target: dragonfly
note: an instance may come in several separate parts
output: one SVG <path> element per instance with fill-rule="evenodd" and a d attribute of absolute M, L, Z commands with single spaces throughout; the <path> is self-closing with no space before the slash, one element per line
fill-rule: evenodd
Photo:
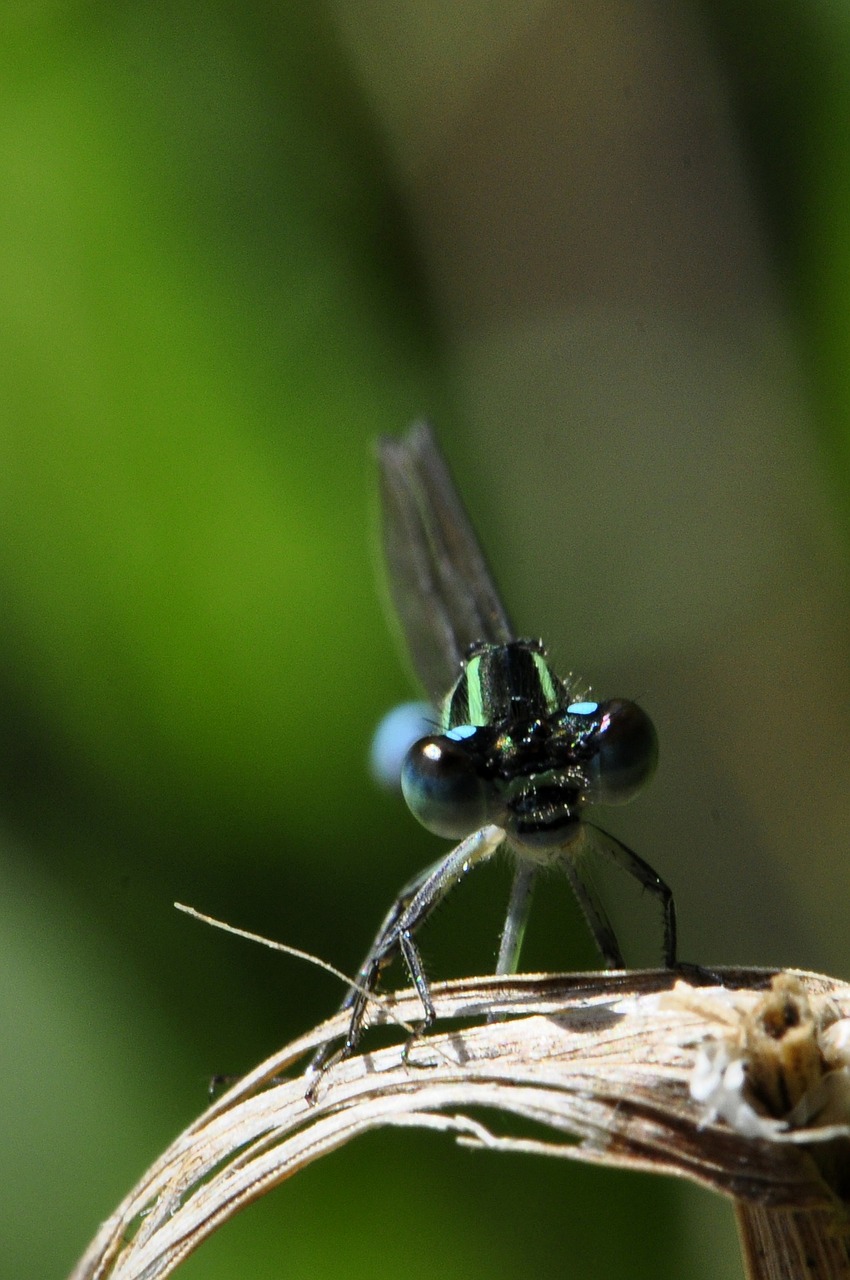
<path fill-rule="evenodd" d="M 377 445 L 382 522 L 382 541 L 390 595 L 416 673 L 436 711 L 432 730 L 412 743 L 401 764 L 401 789 L 411 813 L 433 834 L 457 842 L 452 849 L 406 884 L 390 907 L 340 1009 L 351 1012 L 342 1048 L 319 1047 L 312 1064 L 318 1071 L 353 1054 L 366 1028 L 368 1007 L 386 967 L 402 956 L 424 1012 L 416 1034 L 423 1035 L 437 1017 L 416 936 L 436 907 L 467 874 L 505 847 L 513 857 L 514 873 L 495 973 L 508 975 L 517 969 L 536 876 L 553 865 L 565 872 L 607 968 L 624 968 L 623 956 L 605 907 L 581 864 L 589 843 L 631 875 L 660 902 L 665 967 L 677 968 L 675 904 L 671 890 L 651 866 L 620 841 L 588 820 L 585 811 L 595 803 L 623 803 L 637 795 L 654 773 L 659 752 L 652 719 L 636 703 L 623 699 L 596 701 L 570 677 L 560 678 L 551 667 L 541 640 L 518 638 L 501 600 L 474 531 L 430 425 L 417 422 L 403 438 L 383 437 Z"/>

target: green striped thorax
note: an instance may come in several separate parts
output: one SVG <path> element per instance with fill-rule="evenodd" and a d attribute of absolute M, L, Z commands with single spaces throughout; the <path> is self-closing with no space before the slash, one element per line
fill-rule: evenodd
<path fill-rule="evenodd" d="M 588 802 L 622 803 L 637 794 L 655 770 L 658 742 L 652 722 L 636 704 L 619 699 L 601 703 L 577 696 L 551 669 L 540 641 L 518 640 L 503 644 L 477 644 L 470 649 L 458 679 L 442 706 L 441 732 L 421 739 L 409 750 L 402 769 L 402 789 L 411 811 L 428 829 L 447 838 L 460 839 L 489 822 L 505 828 L 515 843 L 532 850 L 561 849 L 578 835 L 581 808 Z"/>
<path fill-rule="evenodd" d="M 499 723 L 545 717 L 567 706 L 571 700 L 565 685 L 548 666 L 541 642 L 518 640 L 505 645 L 483 644 L 473 649 L 467 657 L 464 669 L 444 703 L 442 725 L 444 732 L 462 725 L 487 726 Z"/>

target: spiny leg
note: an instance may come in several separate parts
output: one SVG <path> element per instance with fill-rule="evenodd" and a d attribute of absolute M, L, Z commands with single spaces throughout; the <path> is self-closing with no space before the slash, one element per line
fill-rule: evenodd
<path fill-rule="evenodd" d="M 369 997 L 376 988 L 382 972 L 394 960 L 394 954 L 385 948 L 385 940 L 393 935 L 397 922 L 408 908 L 412 899 L 420 888 L 442 865 L 442 859 L 428 867 L 403 887 L 387 913 L 364 960 L 358 970 L 354 983 L 348 990 L 340 1006 L 340 1012 L 350 1009 L 352 1013 L 348 1032 L 342 1047 L 332 1053 L 330 1040 L 319 1046 L 311 1060 L 311 1069 L 320 1072 L 351 1054 L 355 1048 L 364 1028 Z"/>
<path fill-rule="evenodd" d="M 472 867 L 489 859 L 503 842 L 506 833 L 496 825 L 488 825 L 466 838 L 443 859 L 410 882 L 392 905 L 358 973 L 357 986 L 350 989 L 341 1007 L 352 1011 L 349 1029 L 342 1047 L 331 1055 L 328 1044 L 320 1046 L 311 1063 L 313 1070 L 321 1071 L 351 1055 L 364 1032 L 369 995 L 375 990 L 382 972 L 401 951 L 425 1013 L 421 1030 L 434 1022 L 435 1012 L 420 955 L 412 937 L 438 904 Z"/>
<path fill-rule="evenodd" d="M 562 860 L 562 865 L 601 955 L 607 968 L 618 969 L 626 967 L 612 924 L 595 888 L 590 881 L 582 876 L 577 862 L 582 853 L 575 856 L 566 850 Z"/>
<path fill-rule="evenodd" d="M 675 906 L 672 891 L 651 866 L 615 837 L 593 824 L 587 823 L 595 833 L 595 842 L 610 859 L 634 878 L 660 901 L 663 915 L 663 951 L 665 968 L 677 969 L 677 930 Z"/>
<path fill-rule="evenodd" d="M 375 988 L 381 973 L 393 960 L 397 952 L 401 952 L 423 1007 L 424 1019 L 420 1031 L 429 1027 L 436 1017 L 421 957 L 412 937 L 437 906 L 468 871 L 494 854 L 504 840 L 505 832 L 495 825 L 488 825 L 466 838 L 443 859 L 434 865 L 403 894 L 403 900 L 392 908 L 361 969 L 362 982 L 351 1003 L 352 1017 L 342 1056 L 347 1056 L 356 1045 L 364 1028 L 368 996 Z"/>
<path fill-rule="evenodd" d="M 441 858 L 430 864 L 404 885 L 388 911 L 363 962 L 359 968 L 354 982 L 340 1005 L 340 1011 L 358 1006 L 362 1001 L 364 1011 L 368 1000 L 368 995 L 373 989 L 382 970 L 392 962 L 394 955 L 385 953 L 384 940 L 389 936 L 419 890 L 443 865 L 445 859 Z M 383 952 L 383 959 L 376 971 L 376 962 Z"/>

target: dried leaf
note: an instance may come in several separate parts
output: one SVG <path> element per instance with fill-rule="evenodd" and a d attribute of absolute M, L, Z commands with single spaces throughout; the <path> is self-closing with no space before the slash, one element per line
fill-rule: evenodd
<path fill-rule="evenodd" d="M 708 1112 L 693 1081 L 707 1047 L 740 1042 L 739 1026 L 777 999 L 769 970 L 720 970 L 721 988 L 674 987 L 675 975 L 665 971 L 471 979 L 434 985 L 439 1031 L 416 1040 L 359 1054 L 329 1069 L 308 1099 L 315 1076 L 286 1074 L 328 1037 L 342 1035 L 347 1019 L 340 1015 L 271 1057 L 220 1098 L 173 1143 L 101 1228 L 70 1280 L 153 1280 L 170 1274 L 221 1222 L 307 1164 L 366 1130 L 386 1125 L 415 1126 L 448 1132 L 467 1145 L 532 1152 L 687 1177 L 733 1198 L 743 1207 L 742 1241 L 750 1251 L 751 1276 L 846 1276 L 848 1271 L 756 1270 L 752 1258 L 770 1235 L 769 1225 L 797 1214 L 810 1232 L 813 1222 L 836 1223 L 839 1208 L 821 1157 L 840 1148 L 842 1170 L 850 1144 L 833 1112 L 816 1163 L 817 1117 L 804 1132 L 772 1120 L 755 1136 Z M 850 986 L 816 975 L 799 973 L 794 980 L 818 1030 L 850 1015 Z M 406 990 L 390 1000 L 372 1021 L 415 1022 L 421 1011 L 414 993 Z M 482 1111 L 507 1114 L 529 1123 L 528 1138 L 500 1137 L 473 1114 Z M 826 1075 L 845 1068 L 827 1062 Z M 847 1263 L 843 1245 L 831 1251 Z"/>

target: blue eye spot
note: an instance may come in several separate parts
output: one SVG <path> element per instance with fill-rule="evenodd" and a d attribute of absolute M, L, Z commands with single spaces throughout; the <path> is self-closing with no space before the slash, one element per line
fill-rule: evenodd
<path fill-rule="evenodd" d="M 476 726 L 470 725 L 459 725 L 447 731 L 444 736 L 454 741 L 461 741 L 471 737 L 476 733 Z"/>
<path fill-rule="evenodd" d="M 598 709 L 599 703 L 592 701 L 582 701 L 571 704 L 567 709 L 567 713 L 588 716 L 596 713 Z"/>

